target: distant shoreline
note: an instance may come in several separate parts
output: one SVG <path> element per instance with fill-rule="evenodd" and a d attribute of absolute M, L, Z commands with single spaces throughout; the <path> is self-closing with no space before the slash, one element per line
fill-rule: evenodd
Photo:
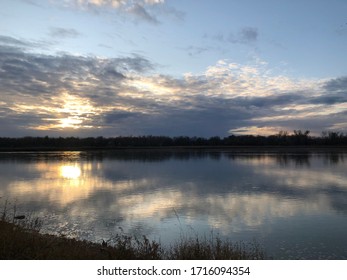
<path fill-rule="evenodd" d="M 216 151 L 222 152 L 222 151 L 245 152 L 249 152 L 253 153 L 260 152 L 339 152 L 343 151 L 347 152 L 347 146 L 318 145 L 296 146 L 258 146 L 252 145 L 254 146 L 140 146 L 118 147 L 10 147 L 0 147 L 0 153 L 13 152 L 54 152 L 91 151 L 89 152 L 98 151 L 139 151 L 143 150 L 150 151 L 190 151 L 188 150 L 197 151 L 201 151 L 205 152 Z"/>
<path fill-rule="evenodd" d="M 258 151 L 271 150 L 289 150 L 332 149 L 347 149 L 347 135 L 337 132 L 323 133 L 321 137 L 313 137 L 309 136 L 309 131 L 304 132 L 295 130 L 290 136 L 287 132 L 282 132 L 276 135 L 264 136 L 256 136 L 248 135 L 238 136 L 232 135 L 223 138 L 216 136 L 208 138 L 198 137 L 179 136 L 175 137 L 161 136 L 125 136 L 111 137 L 107 138 L 103 136 L 82 138 L 76 137 L 61 137 L 57 138 L 47 137 L 24 137 L 20 138 L 0 137 L 0 151 L 71 151 L 76 150 L 80 151 L 93 150 L 101 150 L 152 149 L 188 150 L 186 149 L 203 150 L 254 150 Z"/>

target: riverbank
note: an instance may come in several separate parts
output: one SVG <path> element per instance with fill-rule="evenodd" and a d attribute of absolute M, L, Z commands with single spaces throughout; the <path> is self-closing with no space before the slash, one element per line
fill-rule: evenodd
<path fill-rule="evenodd" d="M 107 242 L 104 241 L 100 244 L 58 236 L 45 234 L 41 234 L 38 229 L 40 224 L 37 220 L 26 222 L 21 221 L 13 223 L 4 220 L 0 220 L 0 259 L 19 260 L 117 260 L 163 260 L 167 259 L 176 260 L 211 260 L 240 259 L 245 260 L 264 259 L 264 253 L 257 244 L 232 243 L 227 241 L 223 241 L 217 237 L 208 239 L 193 238 L 181 239 L 169 248 L 165 248 L 158 242 L 149 240 L 144 236 L 139 239 L 130 236 L 122 235 L 117 235 Z"/>
<path fill-rule="evenodd" d="M 85 151 L 92 152 L 99 152 L 106 151 L 110 152 L 125 151 L 165 151 L 163 152 L 195 151 L 210 152 L 215 151 L 220 152 L 224 151 L 240 153 L 256 153 L 260 152 L 283 153 L 302 153 L 313 152 L 317 153 L 336 152 L 347 152 L 347 146 L 334 146 L 324 145 L 320 146 L 316 145 L 310 146 L 248 146 L 243 146 L 165 146 L 161 147 L 155 146 L 121 147 L 90 147 L 86 146 L 76 147 L 6 147 L 0 147 L 0 153 L 32 152 L 73 152 L 71 151 L 81 152 Z"/>

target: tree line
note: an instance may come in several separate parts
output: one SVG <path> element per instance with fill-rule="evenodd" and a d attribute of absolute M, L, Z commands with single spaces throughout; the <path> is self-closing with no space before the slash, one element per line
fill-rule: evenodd
<path fill-rule="evenodd" d="M 143 136 L 91 137 L 82 138 L 76 137 L 26 137 L 16 138 L 4 137 L 0 138 L 0 149 L 21 148 L 106 148 L 129 147 L 161 147 L 184 146 L 190 147 L 217 146 L 310 146 L 318 146 L 331 145 L 336 146 L 347 145 L 347 134 L 339 132 L 324 132 L 319 136 L 311 136 L 309 131 L 294 130 L 291 134 L 286 131 L 281 131 L 274 135 L 265 136 L 243 135 L 231 135 L 223 138 L 216 136 L 208 138 L 199 137 L 177 136 L 179 137 L 157 136 L 150 135 Z"/>

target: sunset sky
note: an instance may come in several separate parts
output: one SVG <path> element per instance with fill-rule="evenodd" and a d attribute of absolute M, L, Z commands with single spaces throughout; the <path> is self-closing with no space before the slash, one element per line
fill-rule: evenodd
<path fill-rule="evenodd" d="M 107 136 L 149 135 L 226 136 L 233 134 L 275 134 L 282 130 L 291 132 L 295 129 L 310 130 L 313 135 L 326 131 L 347 132 L 347 0 L 337 0 L 131 0 L 0 0 L 0 136 Z"/>

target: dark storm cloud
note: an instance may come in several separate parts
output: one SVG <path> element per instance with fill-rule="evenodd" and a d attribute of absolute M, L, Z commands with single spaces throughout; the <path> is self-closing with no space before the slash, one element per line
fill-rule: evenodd
<path fill-rule="evenodd" d="M 82 35 L 79 32 L 72 28 L 67 28 L 51 27 L 50 30 L 49 35 L 55 38 L 60 39 L 76 38 Z"/>

